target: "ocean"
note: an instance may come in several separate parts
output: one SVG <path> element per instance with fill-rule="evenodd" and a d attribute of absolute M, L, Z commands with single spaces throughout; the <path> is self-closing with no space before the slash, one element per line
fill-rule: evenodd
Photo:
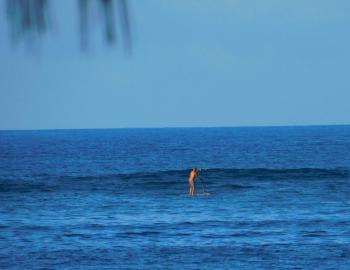
<path fill-rule="evenodd" d="M 0 131 L 0 269 L 338 269 L 350 269 L 350 126 L 304 126 L 295 127 L 194 128 L 62 130 L 22 131 Z M 200 178 L 196 180 L 196 196 L 188 196 L 188 174 L 192 167 L 201 167 Z"/>

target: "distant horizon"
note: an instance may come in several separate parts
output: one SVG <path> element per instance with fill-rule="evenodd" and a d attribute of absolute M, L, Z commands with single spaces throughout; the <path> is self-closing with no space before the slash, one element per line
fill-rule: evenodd
<path fill-rule="evenodd" d="M 302 127 L 325 127 L 350 126 L 350 123 L 346 124 L 339 123 L 341 124 L 303 124 L 287 125 L 289 124 L 283 125 L 248 125 L 226 126 L 164 126 L 134 127 L 99 127 L 95 128 L 91 127 L 83 128 L 44 128 L 22 129 L 0 129 L 0 133 L 2 131 L 44 131 L 67 130 L 101 130 L 124 129 L 199 129 L 204 128 L 202 129 L 219 128 L 279 128 Z"/>

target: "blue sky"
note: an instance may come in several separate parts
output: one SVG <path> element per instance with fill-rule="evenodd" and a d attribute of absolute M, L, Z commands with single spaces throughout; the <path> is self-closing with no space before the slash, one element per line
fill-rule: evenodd
<path fill-rule="evenodd" d="M 350 1 L 296 0 L 219 0 L 180 0 L 164 1 L 160 0 L 130 1 L 133 43 L 133 53 L 129 58 L 120 47 L 112 48 L 105 45 L 97 26 L 92 36 L 89 52 L 79 51 L 79 42 L 76 6 L 74 0 L 54 1 L 52 29 L 43 39 L 13 47 L 7 31 L 7 23 L 3 8 L 5 1 L 1 1 L 0 38 L 0 129 L 94 128 L 143 127 L 241 126 L 274 125 L 345 124 L 350 124 L 350 66 Z"/>

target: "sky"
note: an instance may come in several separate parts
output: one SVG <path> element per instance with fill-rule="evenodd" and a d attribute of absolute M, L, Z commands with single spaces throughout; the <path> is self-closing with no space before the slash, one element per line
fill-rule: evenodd
<path fill-rule="evenodd" d="M 97 25 L 91 36 L 88 51 L 82 52 L 79 45 L 77 10 L 75 2 L 70 0 L 52 1 L 51 12 L 51 30 L 43 38 L 32 41 L 25 40 L 16 46 L 11 42 L 5 11 L 5 0 L 0 1 L 0 129 L 122 128 L 137 127 L 190 127 L 235 126 L 311 125 L 350 124 L 350 15 L 350 1 L 344 0 L 263 0 L 169 0 L 129 1 L 131 21 L 132 53 L 127 55 L 121 45 L 113 47 L 106 45 Z"/>

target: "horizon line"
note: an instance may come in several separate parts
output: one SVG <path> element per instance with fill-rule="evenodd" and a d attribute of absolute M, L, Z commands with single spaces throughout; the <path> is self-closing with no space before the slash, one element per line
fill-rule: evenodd
<path fill-rule="evenodd" d="M 248 125 L 226 126 L 227 125 L 219 126 L 165 126 L 133 127 L 102 127 L 96 128 L 90 127 L 92 128 L 37 128 L 21 129 L 23 128 L 15 129 L 0 129 L 0 133 L 2 131 L 45 131 L 68 130 L 98 130 L 121 129 L 204 129 L 209 128 L 207 129 L 214 128 L 274 128 L 278 127 L 282 128 L 293 127 L 316 127 L 339 126 L 350 126 L 350 124 L 297 124 L 293 125 L 283 124 L 281 125 Z"/>

